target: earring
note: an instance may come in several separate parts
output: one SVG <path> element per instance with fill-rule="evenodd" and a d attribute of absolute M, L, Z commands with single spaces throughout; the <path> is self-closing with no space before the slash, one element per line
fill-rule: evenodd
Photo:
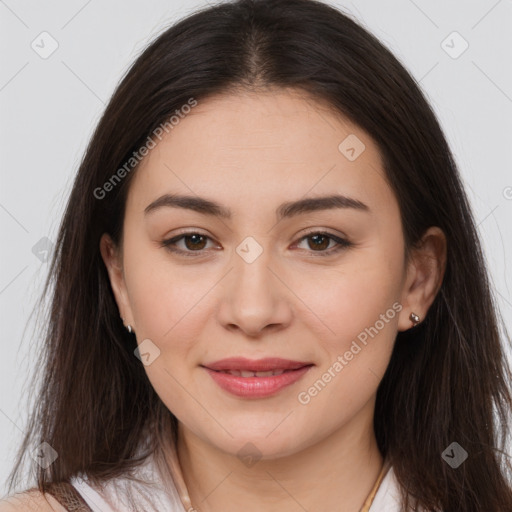
<path fill-rule="evenodd" d="M 132 325 L 127 325 L 126 328 L 130 334 L 134 331 L 133 330 L 131 326 Z"/>
<path fill-rule="evenodd" d="M 414 313 L 411 313 L 409 318 L 413 324 L 413 327 L 420 323 L 420 319 L 419 316 Z"/>

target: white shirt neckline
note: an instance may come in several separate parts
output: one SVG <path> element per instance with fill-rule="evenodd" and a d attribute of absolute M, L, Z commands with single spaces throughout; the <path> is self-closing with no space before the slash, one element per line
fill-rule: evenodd
<path fill-rule="evenodd" d="M 186 512 L 175 485 L 170 488 L 164 488 L 158 476 L 152 455 L 135 471 L 137 476 L 148 481 L 147 485 L 137 483 L 122 477 L 108 481 L 101 490 L 91 486 L 85 476 L 76 476 L 71 479 L 71 483 L 84 499 L 94 512 L 130 512 L 128 505 L 127 496 L 130 494 L 138 500 L 137 505 L 147 512 L 151 510 L 149 503 L 144 499 L 144 495 L 154 502 L 156 507 L 155 511 L 165 510 L 171 512 Z M 400 493 L 396 476 L 391 466 L 381 482 L 368 512 L 400 512 Z"/>

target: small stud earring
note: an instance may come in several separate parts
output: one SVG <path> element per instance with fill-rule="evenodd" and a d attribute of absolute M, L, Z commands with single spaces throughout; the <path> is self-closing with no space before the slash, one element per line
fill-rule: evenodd
<path fill-rule="evenodd" d="M 133 330 L 131 326 L 132 325 L 127 325 L 126 328 L 130 334 L 134 331 Z"/>
<path fill-rule="evenodd" d="M 413 324 L 413 327 L 420 323 L 420 319 L 419 316 L 414 313 L 411 313 L 409 318 Z"/>

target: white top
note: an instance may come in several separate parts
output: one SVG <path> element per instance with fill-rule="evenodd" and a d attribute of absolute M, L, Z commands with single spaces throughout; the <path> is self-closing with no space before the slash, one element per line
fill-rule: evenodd
<path fill-rule="evenodd" d="M 90 486 L 86 477 L 72 477 L 71 483 L 84 499 L 94 512 L 132 512 L 127 498 L 131 496 L 136 504 L 138 510 L 161 512 L 187 512 L 182 504 L 177 490 L 175 486 L 164 488 L 159 477 L 152 456 L 148 458 L 135 472 L 136 476 L 145 480 L 144 484 L 131 481 L 123 477 L 112 479 L 100 489 Z M 380 484 L 369 512 L 400 512 L 400 503 L 398 483 L 392 467 L 390 467 Z"/>
<path fill-rule="evenodd" d="M 401 510 L 399 484 L 398 483 L 392 466 L 391 466 L 384 477 L 378 489 L 371 506 L 368 512 L 400 512 Z"/>
<path fill-rule="evenodd" d="M 133 512 L 129 504 L 131 498 L 137 507 L 134 512 L 142 511 L 153 512 L 187 512 L 182 505 L 179 495 L 175 486 L 163 485 L 152 456 L 150 456 L 143 464 L 134 470 L 133 474 L 137 477 L 144 480 L 143 484 L 124 477 L 115 478 L 108 481 L 100 489 L 90 484 L 86 475 L 71 477 L 70 482 L 94 512 Z"/>

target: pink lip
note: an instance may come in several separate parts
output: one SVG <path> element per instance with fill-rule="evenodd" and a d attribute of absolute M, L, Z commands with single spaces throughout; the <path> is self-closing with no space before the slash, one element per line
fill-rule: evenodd
<path fill-rule="evenodd" d="M 308 362 L 302 362 L 273 357 L 255 360 L 239 357 L 233 357 L 220 360 L 210 363 L 203 364 L 204 367 L 214 370 L 228 370 L 263 371 L 276 370 L 280 369 L 287 370 L 293 370 L 312 364 Z"/>
<path fill-rule="evenodd" d="M 230 358 L 202 365 L 218 385 L 226 391 L 236 396 L 244 398 L 263 398 L 271 396 L 277 393 L 282 389 L 298 381 L 313 365 L 307 362 L 301 362 L 277 358 L 268 358 L 257 360 L 251 360 L 243 358 Z M 264 377 L 244 377 L 223 373 L 223 370 L 232 370 L 261 372 L 273 370 L 287 370 L 279 375 Z"/>

